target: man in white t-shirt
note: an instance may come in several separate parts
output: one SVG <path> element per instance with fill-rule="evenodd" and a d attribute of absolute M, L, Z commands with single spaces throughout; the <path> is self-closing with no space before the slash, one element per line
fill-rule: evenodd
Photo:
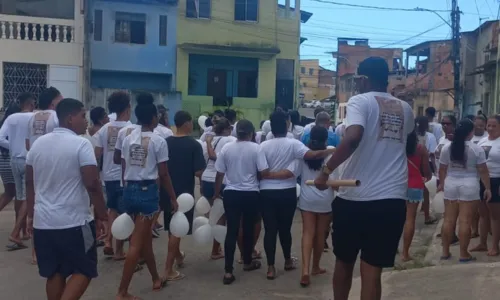
<path fill-rule="evenodd" d="M 108 229 L 119 214 L 123 213 L 123 188 L 121 183 L 122 175 L 122 171 L 121 164 L 115 164 L 114 160 L 115 146 L 117 142 L 119 131 L 124 127 L 131 124 L 130 119 L 131 110 L 129 93 L 123 92 L 115 92 L 109 97 L 108 102 L 110 110 L 117 113 L 117 118 L 104 125 L 93 137 L 95 141 L 95 154 L 98 160 L 102 159 L 102 175 L 106 189 L 107 206 L 109 210 L 109 220 Z M 114 251 L 112 245 L 112 236 L 109 229 L 108 239 L 103 250 L 105 255 L 114 255 L 114 260 L 121 260 L 125 259 L 125 255 L 123 251 L 123 241 L 116 240 L 116 247 Z"/>
<path fill-rule="evenodd" d="M 414 130 L 413 111 L 407 103 L 392 96 L 387 92 L 389 68 L 385 60 L 377 57 L 370 57 L 359 64 L 356 85 L 361 94 L 352 97 L 348 102 L 345 134 L 338 148 L 323 168 L 321 174 L 314 182 L 319 189 L 327 189 L 326 183 L 330 174 L 342 164 L 340 179 L 356 179 L 361 181 L 361 187 L 341 187 L 332 205 L 333 217 L 333 247 L 336 259 L 333 283 L 335 300 L 347 300 L 351 286 L 353 269 L 360 251 L 363 293 L 373 299 L 380 299 L 381 291 L 381 269 L 393 266 L 398 244 L 404 227 L 406 216 L 406 200 L 408 176 L 406 149 L 407 135 Z"/>
<path fill-rule="evenodd" d="M 63 99 L 57 107 L 57 116 L 61 123 L 54 131 L 39 138 L 28 153 L 26 163 L 26 177 L 28 212 L 28 228 L 33 235 L 40 275 L 47 279 L 46 289 L 47 299 L 80 299 L 93 278 L 97 277 L 96 227 L 91 211 L 91 204 L 93 205 L 95 218 L 103 221 L 107 218 L 105 204 L 97 164 L 90 141 L 78 135 L 84 134 L 87 127 L 84 105 L 79 101 L 74 99 Z"/>
<path fill-rule="evenodd" d="M 433 107 L 428 107 L 425 111 L 426 117 L 428 118 L 429 122 L 429 132 L 433 134 L 436 138 L 436 141 L 438 141 L 444 136 L 444 132 L 441 124 L 437 122 L 434 122 L 434 121 L 436 114 L 436 109 Z"/>

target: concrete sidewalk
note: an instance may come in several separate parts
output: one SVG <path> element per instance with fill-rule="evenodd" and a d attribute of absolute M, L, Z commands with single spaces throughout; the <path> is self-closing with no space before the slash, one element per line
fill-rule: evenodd
<path fill-rule="evenodd" d="M 382 299 L 387 300 L 442 300 L 446 299 L 461 300 L 485 300 L 500 299 L 499 293 L 500 275 L 500 263 L 478 263 L 474 264 L 464 264 L 460 265 L 431 267 L 422 269 L 405 271 L 397 271 L 384 273 L 382 281 L 383 288 Z M 358 277 L 353 283 L 350 299 L 360 299 L 360 280 Z M 331 294 L 325 295 L 325 299 L 333 299 Z"/>

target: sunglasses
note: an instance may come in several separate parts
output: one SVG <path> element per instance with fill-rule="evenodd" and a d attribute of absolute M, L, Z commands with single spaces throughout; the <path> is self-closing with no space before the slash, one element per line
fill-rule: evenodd
<path fill-rule="evenodd" d="M 441 122 L 441 125 L 445 126 L 446 124 L 446 126 L 451 125 L 453 124 L 450 122 Z"/>

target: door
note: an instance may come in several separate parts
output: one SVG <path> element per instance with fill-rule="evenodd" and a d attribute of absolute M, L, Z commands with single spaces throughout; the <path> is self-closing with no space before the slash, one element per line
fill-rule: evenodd
<path fill-rule="evenodd" d="M 227 71 L 219 69 L 207 69 L 207 95 L 215 97 L 226 97 L 227 77 Z"/>
<path fill-rule="evenodd" d="M 276 59 L 276 81 L 275 102 L 275 106 L 278 107 L 278 106 L 285 109 L 294 109 L 294 96 L 295 92 L 294 90 L 295 86 L 294 81 L 295 77 L 294 70 L 294 65 L 295 61 L 292 59 Z"/>
<path fill-rule="evenodd" d="M 64 98 L 71 98 L 76 99 L 82 101 L 81 97 L 82 97 L 81 93 L 82 91 L 79 82 L 79 67 L 74 66 L 49 65 L 48 86 L 52 86 L 58 89 L 61 93 Z"/>

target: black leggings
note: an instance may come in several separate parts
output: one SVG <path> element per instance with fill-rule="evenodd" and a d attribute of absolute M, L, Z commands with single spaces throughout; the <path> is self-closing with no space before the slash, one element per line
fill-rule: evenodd
<path fill-rule="evenodd" d="M 240 223 L 242 219 L 243 233 L 243 250 L 242 248 L 244 264 L 248 265 L 252 263 L 252 259 L 254 236 L 254 228 L 258 215 L 258 208 L 259 192 L 255 191 L 243 191 L 227 190 L 224 190 L 224 196 L 223 201 L 227 223 L 227 232 L 224 245 L 225 259 L 225 272 L 229 273 L 233 272 L 234 255 L 238 238 Z"/>
<path fill-rule="evenodd" d="M 279 234 L 280 243 L 282 248 L 285 260 L 291 259 L 291 252 L 292 240 L 291 229 L 297 204 L 296 188 L 289 188 L 291 189 L 277 190 L 261 190 L 261 204 L 262 214 L 265 230 L 264 243 L 264 247 L 266 254 L 268 266 L 274 266 L 275 262 L 276 245 L 277 241 L 277 235 Z"/>

